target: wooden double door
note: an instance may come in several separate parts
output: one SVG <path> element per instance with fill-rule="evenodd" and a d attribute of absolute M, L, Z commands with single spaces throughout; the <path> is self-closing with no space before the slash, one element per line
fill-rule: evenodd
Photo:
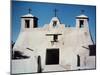
<path fill-rule="evenodd" d="M 50 48 L 52 49 L 47 49 L 46 52 L 46 65 L 52 65 L 59 64 L 59 48 Z"/>

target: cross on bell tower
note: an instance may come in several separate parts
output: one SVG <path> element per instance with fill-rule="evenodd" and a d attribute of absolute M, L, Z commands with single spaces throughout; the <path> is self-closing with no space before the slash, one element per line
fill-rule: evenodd
<path fill-rule="evenodd" d="M 84 14 L 85 10 L 81 10 L 81 14 Z"/>
<path fill-rule="evenodd" d="M 30 7 L 28 10 L 29 15 L 31 13 L 32 9 Z"/>
<path fill-rule="evenodd" d="M 54 9 L 54 16 L 57 17 L 57 14 L 58 10 L 56 9 Z"/>

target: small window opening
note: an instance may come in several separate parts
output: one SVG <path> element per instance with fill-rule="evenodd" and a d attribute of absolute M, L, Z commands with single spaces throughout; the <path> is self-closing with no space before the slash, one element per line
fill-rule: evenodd
<path fill-rule="evenodd" d="M 81 28 L 82 28 L 84 24 L 84 21 L 82 20 L 80 20 L 80 25 L 79 23 L 80 27 Z"/>
<path fill-rule="evenodd" d="M 53 26 L 55 27 L 57 25 L 57 21 L 53 21 Z"/>
<path fill-rule="evenodd" d="M 30 21 L 29 20 L 25 20 L 25 28 L 29 28 L 30 27 L 29 24 L 30 26 Z"/>
<path fill-rule="evenodd" d="M 54 35 L 53 40 L 55 42 L 59 41 L 58 40 L 58 35 Z"/>

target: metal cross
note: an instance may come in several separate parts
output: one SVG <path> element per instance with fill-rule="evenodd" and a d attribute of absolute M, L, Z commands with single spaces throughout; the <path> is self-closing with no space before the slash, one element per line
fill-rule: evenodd
<path fill-rule="evenodd" d="M 30 8 L 29 7 L 28 12 L 31 13 L 32 9 Z"/>
<path fill-rule="evenodd" d="M 57 14 L 58 10 L 56 9 L 54 9 L 54 16 L 57 17 Z"/>
<path fill-rule="evenodd" d="M 84 14 L 85 10 L 81 10 L 81 14 Z"/>

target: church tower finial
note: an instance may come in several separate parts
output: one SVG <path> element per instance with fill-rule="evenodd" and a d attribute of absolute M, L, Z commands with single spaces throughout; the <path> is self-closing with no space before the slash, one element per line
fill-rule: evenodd
<path fill-rule="evenodd" d="M 56 9 L 54 9 L 54 16 L 57 17 L 57 14 L 58 10 Z"/>
<path fill-rule="evenodd" d="M 81 12 L 81 14 L 84 14 L 85 10 L 82 9 Z"/>
<path fill-rule="evenodd" d="M 28 10 L 29 15 L 31 13 L 32 9 L 30 7 Z"/>

